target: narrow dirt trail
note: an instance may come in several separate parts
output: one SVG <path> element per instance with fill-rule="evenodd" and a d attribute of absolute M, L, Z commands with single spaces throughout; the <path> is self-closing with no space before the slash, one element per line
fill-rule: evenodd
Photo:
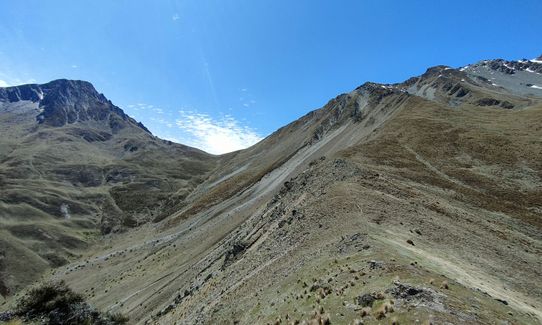
<path fill-rule="evenodd" d="M 467 188 L 474 191 L 479 192 L 479 190 L 468 185 L 462 182 L 461 181 L 451 177 L 434 166 L 415 151 L 411 148 L 409 146 L 403 145 L 404 148 L 408 151 L 415 156 L 416 160 L 421 163 L 425 166 L 431 171 L 450 182 L 451 182 L 462 187 Z"/>
<path fill-rule="evenodd" d="M 400 234 L 387 230 L 386 234 L 390 236 L 374 236 L 380 241 L 393 246 L 400 250 L 410 252 L 428 262 L 427 266 L 436 270 L 436 272 L 444 274 L 465 286 L 485 292 L 494 298 L 506 301 L 516 310 L 532 315 L 542 322 L 542 305 L 537 301 L 518 292 L 510 290 L 504 289 L 504 283 L 473 266 L 466 264 L 460 259 L 448 255 L 448 259 L 442 258 L 429 251 L 411 245 L 406 242 L 406 238 L 402 238 Z"/>

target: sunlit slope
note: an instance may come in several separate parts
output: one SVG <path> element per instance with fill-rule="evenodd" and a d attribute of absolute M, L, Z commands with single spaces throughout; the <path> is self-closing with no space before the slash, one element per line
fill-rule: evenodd
<path fill-rule="evenodd" d="M 221 157 L 223 163 L 180 204 L 172 200 L 167 203 L 168 212 L 156 219 L 156 227 L 147 226 L 109 240 L 78 263 L 58 270 L 52 277 L 65 279 L 102 309 L 130 313 L 134 322 L 209 324 L 238 322 L 242 324 L 285 322 L 328 318 L 340 324 L 362 319 L 366 324 L 388 322 L 395 316 L 400 323 L 418 322 L 481 324 L 505 322 L 535 324 L 541 320 L 542 290 L 537 280 L 540 276 L 541 142 L 541 107 L 539 94 L 520 94 L 512 88 L 498 88 L 468 71 L 439 66 L 401 84 L 383 85 L 368 83 L 293 122 L 251 148 Z"/>

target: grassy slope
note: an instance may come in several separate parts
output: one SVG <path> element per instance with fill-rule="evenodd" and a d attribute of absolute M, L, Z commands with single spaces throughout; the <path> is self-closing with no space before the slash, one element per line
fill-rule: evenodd
<path fill-rule="evenodd" d="M 341 160 L 323 163 L 302 175 L 276 205 L 271 205 L 269 215 L 261 215 L 264 231 L 254 231 L 262 225 L 244 224 L 248 229 L 238 237 L 251 245 L 241 258 L 221 273 L 217 264 L 213 278 L 194 294 L 188 297 L 163 322 L 173 319 L 198 319 L 206 323 L 223 323 L 234 318 L 246 324 L 272 322 L 278 318 L 307 319 L 317 306 L 323 306 L 334 322 L 344 324 L 362 316 L 353 304 L 357 295 L 394 288 L 394 280 L 437 291 L 433 298 L 412 301 L 386 296 L 395 300 L 395 313 L 386 316 L 388 320 L 395 316 L 403 323 L 427 320 L 490 324 L 506 320 L 513 323 L 536 324 L 542 302 L 542 293 L 537 283 L 541 266 L 539 256 L 542 247 L 539 233 L 540 225 L 529 209 L 537 206 L 541 185 L 540 178 L 528 170 L 539 171 L 540 134 L 536 132 L 518 132 L 518 126 L 538 122 L 540 106 L 521 111 L 487 110 L 471 107 L 444 111 L 423 101 L 415 100 L 381 130 L 375 139 L 340 153 Z M 317 293 L 304 288 L 302 284 L 329 283 L 333 293 L 317 301 Z M 464 156 L 477 154 L 477 168 L 469 173 L 450 172 L 463 169 Z M 449 133 L 455 128 L 465 129 L 469 133 L 460 144 L 450 140 Z M 491 149 L 506 138 L 508 145 L 500 157 Z M 427 148 L 429 142 L 440 149 L 433 156 L 417 148 Z M 369 260 L 383 261 L 383 269 L 370 269 Z M 496 174 L 478 166 L 496 166 L 501 167 Z M 484 178 L 485 182 L 471 182 L 472 174 Z M 380 323 L 374 316 L 368 316 L 365 323 Z M 439 288 L 443 281 L 450 282 L 450 289 Z M 514 200 L 499 195 L 514 192 Z M 485 147 L 486 153 L 470 149 Z M 507 300 L 508 306 L 494 299 Z M 524 157 L 517 162 L 513 157 Z M 211 272 L 204 270 L 201 277 Z"/>
<path fill-rule="evenodd" d="M 174 302 L 176 307 L 156 319 L 163 323 L 175 321 L 210 323 L 226 323 L 236 320 L 246 324 L 271 322 L 277 318 L 308 319 L 312 311 L 321 305 L 335 323 L 345 323 L 362 316 L 353 299 L 361 294 L 382 291 L 387 299 L 394 299 L 395 312 L 385 316 L 388 321 L 394 316 L 404 323 L 428 320 L 491 324 L 501 320 L 534 325 L 541 305 L 541 292 L 537 283 L 541 245 L 536 215 L 540 188 L 539 106 L 514 111 L 466 106 L 452 109 L 415 97 L 411 97 L 393 117 L 355 145 L 337 152 L 333 143 L 344 144 L 362 125 L 352 124 L 310 158 L 314 159 L 327 152 L 328 159 L 305 165 L 298 177 L 280 191 L 272 191 L 255 201 L 247 201 L 257 184 L 240 194 L 229 204 L 219 204 L 188 219 L 181 219 L 161 230 L 145 228 L 104 244 L 84 262 L 58 271 L 55 276 L 67 279 L 75 288 L 86 293 L 100 307 L 132 314 L 134 320 L 144 320 Z M 396 279 L 431 293 L 427 297 L 410 299 L 396 298 L 386 291 L 394 288 Z M 317 300 L 317 291 L 311 292 L 301 284 L 328 281 L 331 276 L 331 294 Z M 379 323 L 374 314 L 380 301 L 365 319 L 366 323 Z M 371 269 L 370 260 L 382 261 L 382 268 Z M 238 256 L 232 248 L 240 243 L 243 248 Z M 448 281 L 450 289 L 440 288 L 442 281 Z M 494 298 L 507 301 L 507 306 Z"/>
<path fill-rule="evenodd" d="M 2 154 L 0 161 L 0 233 L 0 251 L 2 255 L 0 262 L 0 294 L 7 297 L 40 277 L 48 268 L 63 265 L 76 258 L 104 233 L 132 227 L 152 219 L 164 202 L 173 195 L 178 199 L 184 197 L 203 180 L 207 172 L 215 166 L 215 158 L 200 151 L 154 138 L 137 127 L 127 127 L 106 141 L 86 141 L 80 134 L 99 134 L 104 132 L 104 126 L 93 122 L 80 123 L 59 127 L 36 126 L 35 119 L 36 112 L 31 103 L 16 102 L 14 111 L 1 113 L 1 124 L 7 126 L 0 131 L 0 147 Z M 67 207 L 68 215 L 60 210 L 63 205 Z M 20 114 L 23 109 L 28 109 L 27 114 Z"/>
<path fill-rule="evenodd" d="M 540 105 L 524 108 L 535 101 L 493 92 L 470 84 L 471 96 L 459 106 L 447 107 L 444 94 L 432 102 L 412 95 L 379 93 L 380 104 L 358 122 L 352 122 L 351 105 L 359 97 L 344 97 L 290 125 L 255 147 L 224 158 L 223 166 L 186 198 L 187 205 L 155 227 L 150 225 L 104 240 L 78 262 L 56 270 L 51 277 L 66 279 L 73 288 L 84 293 L 91 302 L 106 311 L 121 311 L 139 323 L 151 318 L 160 323 L 230 323 L 235 320 L 248 324 L 311 318 L 312 311 L 322 307 L 333 323 L 344 324 L 363 317 L 354 299 L 361 294 L 382 292 L 384 298 L 393 300 L 394 311 L 380 320 L 375 315 L 385 300 L 378 300 L 364 319 L 365 323 L 389 323 L 394 316 L 402 323 L 432 321 L 438 323 L 493 324 L 505 321 L 521 324 L 536 324 L 541 317 L 542 296 L 538 282 L 542 245 L 540 235 Z M 515 110 L 473 106 L 477 99 L 495 96 L 518 106 Z M 400 282 L 421 289 L 422 295 L 403 296 L 394 294 Z M 323 298 L 318 289 L 310 291 L 312 284 L 325 285 L 327 292 Z M 319 141 L 312 141 L 316 132 L 322 136 Z"/>

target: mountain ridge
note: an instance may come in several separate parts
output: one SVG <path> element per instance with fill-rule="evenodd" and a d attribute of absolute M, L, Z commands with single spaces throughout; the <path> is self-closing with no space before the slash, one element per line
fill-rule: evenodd
<path fill-rule="evenodd" d="M 541 319 L 542 289 L 536 282 L 541 267 L 539 258 L 542 202 L 541 129 L 542 94 L 533 85 L 542 85 L 542 75 L 529 67 L 521 66 L 511 75 L 499 65 L 481 61 L 465 68 L 433 67 L 421 75 L 396 84 L 380 84 L 368 82 L 293 121 L 247 149 L 217 157 L 192 187 L 171 193 L 153 217 L 126 232 L 113 235 L 83 251 L 80 260 L 55 269 L 47 279 L 62 279 L 102 310 L 130 314 L 133 323 L 278 323 L 329 318 L 332 323 L 350 323 L 358 319 L 370 325 L 395 316 L 400 323 L 422 322 L 491 323 L 505 322 L 535 324 Z M 371 300 L 369 311 L 362 312 L 366 299 Z M 392 311 L 378 309 L 384 305 L 392 306 Z"/>
<path fill-rule="evenodd" d="M 141 122 L 137 122 L 125 114 L 123 110 L 116 106 L 101 93 L 98 93 L 94 87 L 90 82 L 79 80 L 57 79 L 44 84 L 31 84 L 2 88 L 0 90 L 0 100 L 11 102 L 22 101 L 26 100 L 39 103 L 40 114 L 36 118 L 39 123 L 57 127 L 72 124 L 78 121 L 85 121 L 90 120 L 103 121 L 108 118 L 110 126 L 114 132 L 118 132 L 118 129 L 124 127 L 120 120 L 134 123 L 142 129 L 150 134 L 150 132 Z M 111 117 L 111 113 L 115 114 L 117 118 Z"/>

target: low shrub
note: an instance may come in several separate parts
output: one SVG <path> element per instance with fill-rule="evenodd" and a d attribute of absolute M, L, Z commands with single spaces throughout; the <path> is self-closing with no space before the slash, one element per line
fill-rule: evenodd
<path fill-rule="evenodd" d="M 85 300 L 83 296 L 73 291 L 62 281 L 45 283 L 33 288 L 29 289 L 23 297 L 18 302 L 14 313 L 13 314 L 21 319 L 29 321 L 38 321 L 43 324 L 74 325 L 78 324 L 109 325 L 115 325 L 127 323 L 129 319 L 125 316 L 119 313 L 111 314 L 103 314 L 90 306 Z"/>

